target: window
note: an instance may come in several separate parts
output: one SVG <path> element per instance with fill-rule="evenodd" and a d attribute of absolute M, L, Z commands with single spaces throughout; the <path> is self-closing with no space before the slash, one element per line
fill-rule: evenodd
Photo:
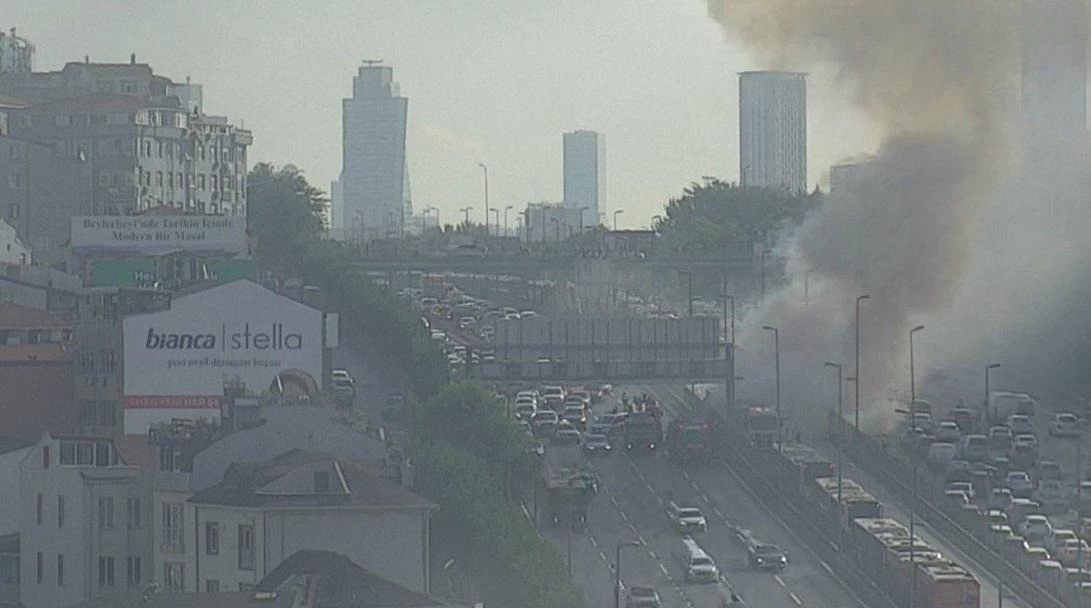
<path fill-rule="evenodd" d="M 43 446 L 42 450 L 43 468 L 48 470 L 50 463 L 50 446 Z"/>
<path fill-rule="evenodd" d="M 142 584 L 142 571 L 141 556 L 129 556 L 127 559 L 127 584 L 130 586 L 138 586 Z"/>
<path fill-rule="evenodd" d="M 77 448 L 77 465 L 94 465 L 94 445 L 90 442 L 79 442 Z"/>
<path fill-rule="evenodd" d="M 99 351 L 99 372 L 105 374 L 116 373 L 117 369 L 117 360 L 116 351 L 113 349 L 107 349 Z"/>
<path fill-rule="evenodd" d="M 76 460 L 76 444 L 71 441 L 62 441 L 60 445 L 60 465 L 74 465 Z M 84 419 L 85 404 L 81 404 L 80 411 L 80 421 L 81 425 L 88 425 Z"/>
<path fill-rule="evenodd" d="M 20 215 L 20 204 L 8 204 L 8 215 L 9 219 L 18 219 Z"/>
<path fill-rule="evenodd" d="M 57 586 L 64 586 L 64 554 L 57 554 Z"/>
<path fill-rule="evenodd" d="M 130 497 L 127 501 L 127 513 L 128 529 L 140 529 L 142 526 L 142 516 L 141 499 L 138 497 Z"/>
<path fill-rule="evenodd" d="M 78 370 L 80 374 L 94 374 L 96 369 L 94 355 L 93 351 L 86 349 L 80 349 L 78 355 Z"/>
<path fill-rule="evenodd" d="M 198 190 L 204 191 L 206 187 L 206 176 L 203 174 L 198 174 Z"/>
<path fill-rule="evenodd" d="M 98 426 L 105 427 L 111 427 L 116 426 L 116 419 L 114 403 L 112 402 L 97 402 L 97 407 L 98 411 L 97 422 Z"/>
<path fill-rule="evenodd" d="M 162 171 L 156 171 L 156 183 L 157 187 L 162 188 L 164 185 L 164 175 Z"/>
<path fill-rule="evenodd" d="M 238 527 L 238 568 L 241 570 L 253 571 L 254 567 L 253 532 L 253 526 L 240 524 Z"/>
<path fill-rule="evenodd" d="M 114 528 L 114 502 L 113 497 L 99 497 L 98 502 L 98 512 L 99 528 L 107 530 Z"/>
<path fill-rule="evenodd" d="M 210 188 L 213 192 L 218 190 L 218 177 L 214 174 L 210 176 Z"/>
<path fill-rule="evenodd" d="M 163 158 L 164 154 L 164 147 L 163 142 L 159 141 L 158 143 L 157 141 L 157 152 L 158 158 Z"/>
<path fill-rule="evenodd" d="M 44 557 L 42 552 L 36 552 L 36 569 L 37 567 L 36 575 L 37 583 L 42 584 L 44 577 Z"/>
<path fill-rule="evenodd" d="M 21 185 L 21 174 L 13 173 L 8 175 L 8 185 L 9 189 L 19 189 Z"/>
<path fill-rule="evenodd" d="M 112 452 L 110 442 L 106 441 L 96 441 L 94 445 L 95 449 L 95 457 L 96 459 L 95 466 L 108 466 L 116 463 L 116 461 L 111 461 L 111 456 Z M 112 504 L 113 498 L 110 499 L 111 509 L 111 523 L 112 521 Z"/>
<path fill-rule="evenodd" d="M 175 178 L 176 182 L 176 186 L 179 190 L 183 188 L 183 182 L 184 174 L 180 172 L 178 173 L 177 173 Z"/>
<path fill-rule="evenodd" d="M 58 495 L 58 517 L 57 515 L 58 524 L 57 524 L 59 528 L 63 528 L 65 524 L 65 499 L 63 495 Z"/>
<path fill-rule="evenodd" d="M 206 522 L 205 531 L 206 555 L 219 555 L 219 527 L 217 522 Z"/>
<path fill-rule="evenodd" d="M 111 556 L 99 556 L 98 567 L 99 583 L 100 587 L 111 587 L 115 586 L 114 566 L 114 558 Z"/>
<path fill-rule="evenodd" d="M 206 580 L 205 591 L 207 593 L 219 593 L 219 580 L 208 579 Z"/>
<path fill-rule="evenodd" d="M 183 543 L 183 511 L 181 503 L 162 503 L 161 522 L 162 522 L 161 535 L 161 542 L 166 548 L 181 550 L 184 548 Z"/>
<path fill-rule="evenodd" d="M 43 523 L 44 517 L 44 495 L 40 493 L 37 494 L 36 510 L 36 514 L 37 524 L 40 525 Z"/>
<path fill-rule="evenodd" d="M 183 592 L 184 569 L 184 564 L 180 562 L 174 562 L 164 561 L 163 583 L 166 593 L 179 593 Z"/>

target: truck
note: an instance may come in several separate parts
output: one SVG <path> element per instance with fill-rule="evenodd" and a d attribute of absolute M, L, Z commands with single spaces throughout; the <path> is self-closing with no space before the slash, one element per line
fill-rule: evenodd
<path fill-rule="evenodd" d="M 627 414 L 624 429 L 624 438 L 626 449 L 631 451 L 635 446 L 648 451 L 654 451 L 662 436 L 661 424 L 658 418 L 653 412 L 643 411 L 638 411 Z"/>
<path fill-rule="evenodd" d="M 666 446 L 670 457 L 673 461 L 681 463 L 702 463 L 708 460 L 711 450 L 711 431 L 709 425 L 703 421 L 683 420 L 676 420 L 669 423 L 666 438 Z"/>
<path fill-rule="evenodd" d="M 745 425 L 747 441 L 753 447 L 760 449 L 770 449 L 776 444 L 780 427 L 780 422 L 775 410 L 765 406 L 756 405 L 748 407 L 745 413 Z"/>
<path fill-rule="evenodd" d="M 578 446 L 552 445 L 545 450 L 542 480 L 546 521 L 554 525 L 566 523 L 570 526 L 582 525 L 586 520 L 587 511 L 595 490 L 595 482 L 580 455 Z"/>

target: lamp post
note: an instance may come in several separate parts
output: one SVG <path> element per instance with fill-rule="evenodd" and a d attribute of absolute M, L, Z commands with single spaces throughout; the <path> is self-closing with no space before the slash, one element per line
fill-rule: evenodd
<path fill-rule="evenodd" d="M 854 426 L 858 434 L 861 426 L 859 418 L 860 410 L 860 404 L 859 400 L 860 396 L 860 326 L 860 305 L 861 301 L 870 300 L 870 295 L 864 295 L 856 296 L 855 303 L 855 344 L 854 367 L 854 377 L 856 380 L 854 384 Z"/>
<path fill-rule="evenodd" d="M 586 206 L 582 206 L 584 207 L 579 207 L 577 211 L 579 227 L 579 233 L 582 234 L 584 230 L 583 213 L 590 208 Z"/>
<path fill-rule="evenodd" d="M 985 369 L 985 396 L 983 406 L 987 420 L 991 421 L 993 417 L 991 412 L 989 410 L 990 386 L 990 371 L 1000 367 L 1001 363 L 994 363 L 986 366 Z"/>
<path fill-rule="evenodd" d="M 843 477 L 842 472 L 843 458 L 843 376 L 841 364 L 826 361 L 823 365 L 836 369 L 838 374 L 838 423 L 837 431 L 838 468 L 837 479 L 837 497 L 839 508 L 842 503 L 842 491 Z M 839 522 L 839 528 L 843 528 Z"/>
<path fill-rule="evenodd" d="M 780 381 L 779 335 L 779 329 L 771 326 L 763 326 L 762 329 L 773 333 L 775 350 L 775 367 L 776 389 L 776 410 L 778 426 L 777 432 L 778 446 L 778 452 L 783 456 L 783 443 L 782 439 L 783 423 L 781 408 Z"/>
<path fill-rule="evenodd" d="M 730 346 L 725 346 L 725 351 L 730 359 L 730 380 L 728 390 L 728 404 L 732 413 L 735 408 L 735 347 L 735 301 L 732 295 L 726 294 L 727 280 L 725 273 L 724 280 L 724 292 L 722 296 L 724 303 L 724 310 L 725 322 L 728 316 L 728 303 L 730 303 Z M 725 343 L 728 343 L 726 334 L 727 328 L 725 324 Z"/>
<path fill-rule="evenodd" d="M 493 214 L 497 228 L 496 232 L 499 232 L 499 224 L 500 220 L 499 218 L 500 214 L 500 210 L 497 208 L 493 208 L 489 210 Z M 488 234 L 488 225 L 486 225 L 486 237 Z"/>
<path fill-rule="evenodd" d="M 915 512 L 917 496 L 917 467 L 915 451 L 911 456 L 912 468 L 912 485 L 910 507 L 910 567 L 912 571 L 912 578 L 910 590 L 910 606 L 915 606 L 915 599 L 917 576 L 915 564 Z M 919 325 L 909 330 L 910 356 L 910 377 L 911 401 L 909 409 L 910 425 L 915 423 L 916 406 L 915 389 L 915 375 L 914 344 L 913 337 L 915 333 L 924 329 L 924 325 Z"/>
<path fill-rule="evenodd" d="M 683 270 L 678 270 L 679 275 L 686 277 L 687 281 L 688 309 L 688 316 L 692 318 L 693 316 L 693 304 L 692 281 L 692 272 Z"/>
<path fill-rule="evenodd" d="M 483 163 L 479 162 L 478 165 L 483 170 L 484 180 L 484 199 L 485 221 L 485 236 L 488 237 L 489 211 L 489 192 L 488 167 Z"/>
<path fill-rule="evenodd" d="M 621 550 L 626 547 L 639 547 L 641 542 L 635 541 L 628 541 L 619 544 L 616 548 L 614 591 L 614 608 L 618 607 L 620 600 L 621 570 Z"/>
<path fill-rule="evenodd" d="M 504 210 L 504 236 L 508 236 L 509 232 L 508 211 L 513 209 L 515 207 L 512 205 L 507 205 Z"/>
<path fill-rule="evenodd" d="M 618 215 L 622 214 L 625 211 L 622 209 L 618 209 L 613 212 L 613 231 L 617 232 L 617 225 Z"/>
<path fill-rule="evenodd" d="M 473 206 L 469 206 L 461 208 L 460 207 L 460 211 L 464 213 L 464 221 L 468 228 L 470 224 L 469 213 L 472 209 L 473 211 Z"/>
<path fill-rule="evenodd" d="M 918 325 L 909 331 L 910 362 L 910 378 L 911 400 L 909 411 L 911 416 L 910 425 L 914 424 L 915 420 L 916 408 L 915 383 L 914 339 L 913 341 L 914 334 L 924 329 L 924 325 Z"/>

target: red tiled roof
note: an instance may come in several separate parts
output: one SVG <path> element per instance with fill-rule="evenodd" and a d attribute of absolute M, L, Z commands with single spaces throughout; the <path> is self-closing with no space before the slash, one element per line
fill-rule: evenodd
<path fill-rule="evenodd" d="M 150 471 L 154 464 L 154 447 L 150 444 L 148 435 L 122 435 L 114 438 L 115 447 L 126 464 L 139 467 L 146 472 Z"/>
<path fill-rule="evenodd" d="M 13 346 L 6 346 L 0 345 L 0 362 L 37 361 L 64 361 L 68 358 L 68 354 L 63 346 L 57 343 L 41 343 L 37 344 L 24 344 Z"/>
<path fill-rule="evenodd" d="M 0 329 L 64 329 L 73 327 L 73 321 L 67 317 L 51 315 L 44 311 L 8 302 L 0 302 Z"/>

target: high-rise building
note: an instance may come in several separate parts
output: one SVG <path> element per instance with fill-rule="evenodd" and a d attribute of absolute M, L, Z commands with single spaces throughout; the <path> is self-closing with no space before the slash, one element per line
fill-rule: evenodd
<path fill-rule="evenodd" d="M 760 72 L 744 72 L 739 75 L 740 149 L 740 180 L 742 185 L 784 189 L 794 193 L 807 191 L 807 146 L 806 75 L 801 73 L 764 71 Z"/>
<path fill-rule="evenodd" d="M 578 130 L 563 135 L 564 162 L 563 167 L 563 200 L 565 208 L 574 209 L 587 208 L 582 215 L 583 227 L 594 226 L 599 223 L 598 214 L 606 209 L 606 185 L 605 136 L 594 131 Z"/>
<path fill-rule="evenodd" d="M 1049 148 L 1058 149 L 1082 142 L 1086 134 L 1087 72 L 1086 44 L 1087 36 L 1087 20 L 1086 0 L 1023 0 L 1021 14 L 1021 85 L 1024 153 L 1031 157 Z"/>
<path fill-rule="evenodd" d="M 332 180 L 330 187 L 330 202 L 328 219 L 328 227 L 331 238 L 338 240 L 342 240 L 344 231 L 343 226 L 343 188 L 341 180 Z"/>
<path fill-rule="evenodd" d="M 353 79 L 353 98 L 343 99 L 343 166 L 340 179 L 342 190 L 341 218 L 337 221 L 347 234 L 361 235 L 364 239 L 385 238 L 392 233 L 401 234 L 409 208 L 408 175 L 406 160 L 406 134 L 408 99 L 400 95 L 398 84 L 393 81 L 393 68 L 367 62 Z"/>

